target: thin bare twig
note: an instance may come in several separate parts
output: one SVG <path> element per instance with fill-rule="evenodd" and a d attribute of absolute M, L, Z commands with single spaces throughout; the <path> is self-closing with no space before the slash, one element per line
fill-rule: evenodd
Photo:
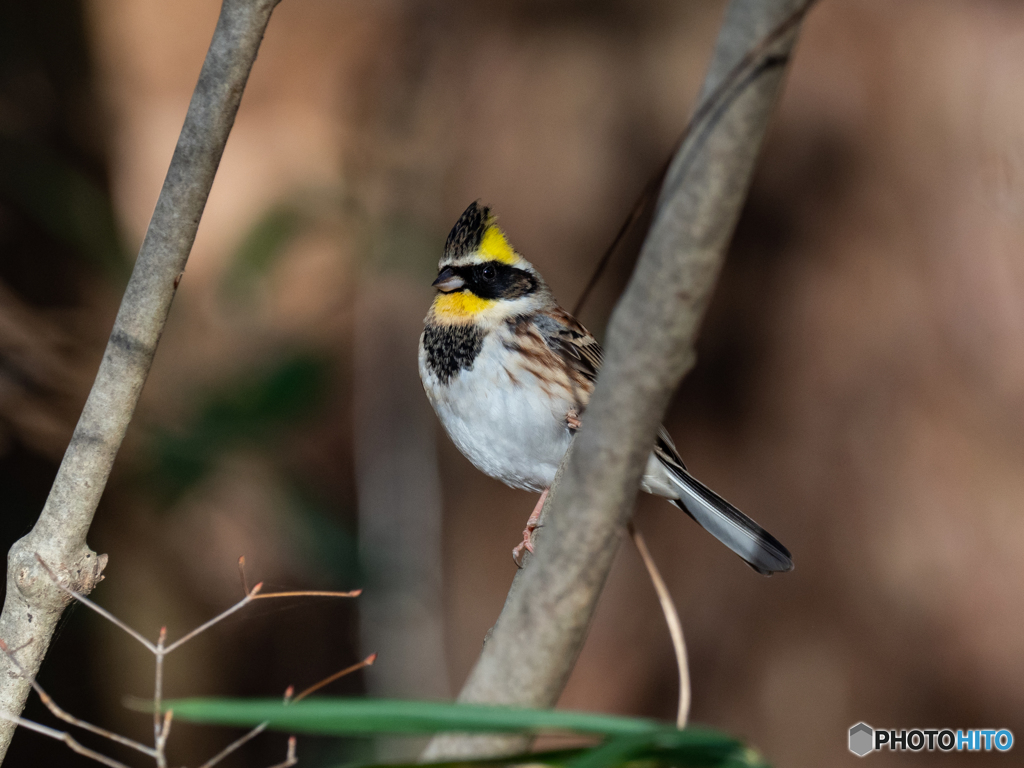
<path fill-rule="evenodd" d="M 152 653 L 157 653 L 157 646 L 131 627 L 81 593 L 61 583 L 59 576 L 46 562 L 39 553 L 35 553 L 35 559 L 43 570 L 52 580 L 58 590 L 86 606 L 109 621 L 142 644 Z"/>
<path fill-rule="evenodd" d="M 256 598 L 258 592 L 262 586 L 262 582 L 253 587 L 247 596 L 229 608 L 188 633 L 161 651 L 163 655 L 169 654 L 194 638 L 212 627 L 229 616 L 242 609 Z"/>
<path fill-rule="evenodd" d="M 166 749 L 166 744 L 169 737 L 173 716 L 173 711 L 169 710 L 164 713 L 162 725 L 157 736 L 155 745 L 157 754 L 156 760 L 157 764 L 157 768 L 167 768 Z"/>
<path fill-rule="evenodd" d="M 245 570 L 245 558 L 244 555 L 239 557 L 238 562 L 238 566 L 239 574 L 244 594 L 248 594 L 250 590 L 248 586 Z"/>
<path fill-rule="evenodd" d="M 289 768 L 298 762 L 295 752 L 296 752 L 296 738 L 294 736 L 289 737 L 286 755 L 286 760 L 280 763 L 270 766 L 270 768 Z"/>
<path fill-rule="evenodd" d="M 227 746 L 223 750 L 201 766 L 199 768 L 211 768 L 219 762 L 265 730 L 269 724 L 269 720 L 258 725 L 238 739 Z M 279 765 L 291 765 L 297 762 L 294 755 L 295 747 L 295 737 L 291 736 L 289 740 L 286 761 Z M 283 700 L 286 705 L 292 702 L 294 687 L 289 685 L 284 694 Z M 364 664 L 354 665 L 350 670 L 364 666 Z"/>
<path fill-rule="evenodd" d="M 106 730 L 74 716 L 62 709 L 44 690 L 37 680 L 29 678 L 30 685 L 37 694 L 42 702 L 54 716 L 70 724 L 141 752 L 151 757 L 156 757 L 156 750 L 148 746 Z M 6 644 L 0 639 L 0 649 L 23 676 L 27 674 L 23 667 L 16 658 L 13 651 L 7 648 Z"/>
<path fill-rule="evenodd" d="M 238 739 L 227 746 L 223 750 L 201 766 L 199 768 L 211 768 L 219 762 L 264 731 L 269 723 L 265 722 L 254 728 Z"/>
<path fill-rule="evenodd" d="M 361 589 L 348 592 L 301 591 L 261 594 L 262 582 L 255 585 L 244 598 L 223 612 L 204 623 L 165 648 L 163 644 L 166 638 L 166 627 L 161 628 L 158 642 L 154 644 L 134 629 L 84 595 L 73 590 L 60 583 L 57 575 L 37 553 L 36 558 L 41 566 L 54 580 L 58 589 L 85 605 L 143 644 L 148 650 L 159 658 L 168 654 L 245 606 L 258 597 L 328 596 L 343 597 L 359 596 Z M 157 690 L 159 694 L 161 676 L 159 665 L 157 671 Z M 159 730 L 159 723 L 155 723 L 155 728 Z"/>
<path fill-rule="evenodd" d="M 310 597 L 314 596 L 335 597 L 357 597 L 361 595 L 362 589 L 343 591 L 306 590 L 265 593 L 260 592 L 262 586 L 262 582 L 251 590 L 249 588 L 245 568 L 245 555 L 239 557 L 238 566 L 241 583 L 247 596 L 253 599 L 275 598 L 282 597 Z"/>
<path fill-rule="evenodd" d="M 78 600 L 143 644 L 155 657 L 155 675 L 154 696 L 151 704 L 154 721 L 154 747 L 151 748 L 100 728 L 67 713 L 51 699 L 33 678 L 29 678 L 29 683 L 53 714 L 71 724 L 135 749 L 155 759 L 158 768 L 167 768 L 166 747 L 173 720 L 173 709 L 161 714 L 163 690 L 163 661 L 165 656 L 250 603 L 258 597 L 280 597 L 313 596 L 349 597 L 358 595 L 362 590 L 345 592 L 325 591 L 295 591 L 260 594 L 263 585 L 262 581 L 254 586 L 242 600 L 185 635 L 170 645 L 165 647 L 167 627 L 161 627 L 156 644 L 151 643 L 139 633 L 105 609 L 66 586 L 58 583 L 61 591 Z M 19 724 L 41 733 L 63 741 L 73 749 L 106 764 L 120 768 L 121 764 L 82 746 L 69 735 L 8 713 L 1 718 L 5 721 Z M 263 731 L 269 724 L 263 723 L 227 747 L 202 767 L 207 768 L 215 764 Z M 296 700 L 343 676 L 373 663 L 377 654 L 373 654 L 364 660 L 333 675 L 303 692 Z M 11 650 L 0 638 L 0 650 L 21 676 L 28 676 L 28 672 L 13 655 L 20 649 Z M 286 761 L 279 766 L 290 766 L 296 763 L 294 737 L 290 737 Z M 36 558 L 44 572 L 56 581 L 58 576 L 38 554 Z M 283 696 L 286 704 L 292 700 L 294 688 L 290 685 Z M 245 566 L 242 558 L 239 566 Z"/>
<path fill-rule="evenodd" d="M 662 577 L 641 533 L 632 521 L 628 524 L 628 530 L 641 557 L 657 594 L 666 622 L 672 642 L 677 664 L 679 680 L 679 694 L 677 712 L 677 728 L 682 729 L 687 723 L 691 700 L 691 690 L 687 656 L 682 624 L 668 588 Z"/>
<path fill-rule="evenodd" d="M 361 596 L 362 590 L 360 589 L 348 591 L 293 591 L 261 594 L 253 595 L 253 599 L 281 598 L 282 597 L 314 597 L 318 596 L 327 597 L 343 597 L 347 598 Z"/>
<path fill-rule="evenodd" d="M 670 164 L 634 274 L 613 313 L 606 334 L 605 360 L 579 432 L 561 465 L 545 505 L 544 526 L 536 532 L 535 552 L 515 577 L 507 601 L 458 700 L 465 702 L 540 707 L 554 706 L 582 647 L 598 598 L 623 535 L 646 463 L 672 392 L 693 362 L 696 336 L 749 186 L 766 127 L 784 79 L 788 58 L 810 0 L 730 0 L 689 133 Z M 494 756 L 524 751 L 529 737 L 445 735 L 434 738 L 424 755 L 425 760 Z M 719 89 L 746 60 L 755 62 L 732 88 Z"/>
<path fill-rule="evenodd" d="M 92 759 L 111 768 L 130 768 L 127 765 L 85 747 L 75 740 L 69 733 L 57 730 L 0 710 L 0 719 L 13 725 L 17 725 L 65 743 L 71 749 L 76 752 Z"/>
<path fill-rule="evenodd" d="M 161 720 L 160 715 L 162 704 L 163 680 L 163 664 L 165 653 L 165 644 L 167 632 L 166 626 L 161 626 L 155 651 L 155 676 L 153 706 L 153 717 L 154 743 L 159 744 L 161 737 Z"/>
<path fill-rule="evenodd" d="M 342 670 L 309 687 L 293 698 L 289 696 L 286 700 L 286 703 L 296 703 L 309 695 L 336 680 L 353 673 L 358 670 L 372 665 L 375 661 L 377 657 L 376 652 L 366 657 L 365 659 Z"/>
<path fill-rule="evenodd" d="M 238 739 L 230 744 L 223 750 L 199 768 L 210 768 L 238 749 L 246 743 L 264 731 L 269 726 L 269 721 L 260 724 Z M 289 758 L 281 765 L 294 764 L 294 745 L 295 737 L 291 736 L 289 740 L 288 752 Z M 291 703 L 294 687 L 289 685 L 284 693 L 283 700 L 286 705 Z M 244 563 L 244 558 L 240 558 L 240 565 Z M 289 764 L 288 759 L 293 761 Z"/>

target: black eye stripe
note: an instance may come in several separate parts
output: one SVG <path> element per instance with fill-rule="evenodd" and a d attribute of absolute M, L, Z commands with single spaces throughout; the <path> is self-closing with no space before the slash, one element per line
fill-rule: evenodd
<path fill-rule="evenodd" d="M 454 273 L 466 281 L 466 289 L 483 299 L 515 299 L 532 293 L 538 288 L 538 280 L 529 272 L 495 260 L 481 264 L 456 266 L 451 268 Z M 484 273 L 486 267 L 494 270 L 494 276 L 485 278 Z"/>

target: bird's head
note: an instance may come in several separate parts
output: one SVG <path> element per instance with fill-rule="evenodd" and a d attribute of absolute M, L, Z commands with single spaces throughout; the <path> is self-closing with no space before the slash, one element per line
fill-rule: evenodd
<path fill-rule="evenodd" d="M 489 209 L 474 202 L 462 214 L 448 236 L 443 255 L 439 262 L 439 273 L 433 285 L 438 291 L 431 308 L 433 321 L 454 324 L 499 322 L 514 316 L 526 314 L 544 308 L 552 301 L 550 291 L 535 268 L 513 249 Z"/>

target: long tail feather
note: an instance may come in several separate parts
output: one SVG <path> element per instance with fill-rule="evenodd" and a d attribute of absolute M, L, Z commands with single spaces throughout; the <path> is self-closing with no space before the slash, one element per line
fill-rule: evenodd
<path fill-rule="evenodd" d="M 794 566 L 790 553 L 781 543 L 749 517 L 697 480 L 684 469 L 666 464 L 680 493 L 680 498 L 672 501 L 699 524 L 744 560 L 754 569 L 764 575 L 792 570 Z"/>

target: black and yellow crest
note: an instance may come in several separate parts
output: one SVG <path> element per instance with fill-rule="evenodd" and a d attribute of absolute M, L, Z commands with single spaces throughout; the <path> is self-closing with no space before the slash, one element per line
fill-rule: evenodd
<path fill-rule="evenodd" d="M 448 263 L 479 249 L 488 225 L 493 223 L 493 217 L 488 207 L 479 205 L 479 201 L 474 201 L 464 211 L 450 232 L 445 245 L 443 260 Z"/>
<path fill-rule="evenodd" d="M 443 266 L 464 260 L 474 254 L 478 255 L 481 261 L 491 260 L 510 265 L 515 265 L 523 261 L 509 243 L 505 235 L 496 223 L 496 218 L 488 207 L 479 205 L 479 201 L 474 201 L 465 210 L 449 233 L 440 265 Z"/>

